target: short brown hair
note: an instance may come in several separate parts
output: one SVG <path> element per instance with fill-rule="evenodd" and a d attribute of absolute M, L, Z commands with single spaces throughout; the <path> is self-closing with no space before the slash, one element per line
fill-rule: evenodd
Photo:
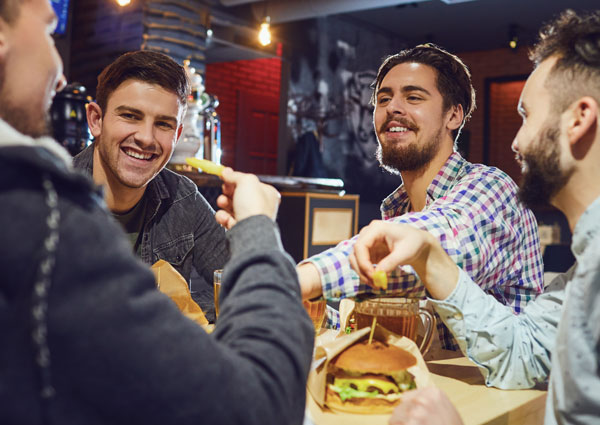
<path fill-rule="evenodd" d="M 373 90 L 371 104 L 376 105 L 376 92 L 383 79 L 391 69 L 397 65 L 408 62 L 428 65 L 436 71 L 437 76 L 436 85 L 443 98 L 444 113 L 452 106 L 461 105 L 464 113 L 463 120 L 459 128 L 452 133 L 455 139 L 470 116 L 475 108 L 475 91 L 471 83 L 471 75 L 469 70 L 460 58 L 431 43 L 417 46 L 387 57 L 379 68 L 375 81 L 370 85 Z"/>
<path fill-rule="evenodd" d="M 135 51 L 122 55 L 104 69 L 98 77 L 98 83 L 96 91 L 96 101 L 102 110 L 104 116 L 109 96 L 126 80 L 138 80 L 142 82 L 157 85 L 168 91 L 175 93 L 178 97 L 181 104 L 185 107 L 190 90 L 190 83 L 184 68 L 165 54 L 151 51 Z"/>
<path fill-rule="evenodd" d="M 583 96 L 592 96 L 600 104 L 600 11 L 579 15 L 572 10 L 566 10 L 559 17 L 547 24 L 540 30 L 538 43 L 534 46 L 530 53 L 530 58 L 536 66 L 550 57 L 557 57 L 557 61 L 550 73 L 545 83 L 551 92 L 554 99 L 553 108 L 555 112 L 563 112 L 570 103 Z"/>

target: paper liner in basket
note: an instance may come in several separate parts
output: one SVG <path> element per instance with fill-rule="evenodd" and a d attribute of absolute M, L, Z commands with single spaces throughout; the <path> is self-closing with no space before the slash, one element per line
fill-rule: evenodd
<path fill-rule="evenodd" d="M 202 310 L 192 298 L 186 281 L 169 263 L 163 260 L 158 260 L 151 268 L 155 276 L 158 288 L 162 292 L 171 298 L 175 303 L 181 312 L 187 317 L 206 328 L 208 322 Z"/>
<path fill-rule="evenodd" d="M 319 406 L 326 406 L 326 383 L 327 371 L 329 362 L 348 347 L 363 340 L 368 339 L 371 327 L 366 327 L 350 334 L 340 334 L 337 339 L 322 342 L 318 337 L 316 342 L 314 358 L 308 380 L 307 386 L 309 392 Z M 395 346 L 405 350 L 412 354 L 417 360 L 416 364 L 406 370 L 414 376 L 417 389 L 433 385 L 428 369 L 421 353 L 415 343 L 411 340 L 405 337 L 399 336 L 376 324 L 373 340 L 381 341 L 389 345 Z"/>

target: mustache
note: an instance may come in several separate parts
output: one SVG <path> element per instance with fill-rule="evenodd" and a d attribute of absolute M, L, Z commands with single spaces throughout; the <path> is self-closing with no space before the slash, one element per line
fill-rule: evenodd
<path fill-rule="evenodd" d="M 524 159 L 522 155 L 518 153 L 515 153 L 515 160 L 519 165 L 523 163 Z"/>
<path fill-rule="evenodd" d="M 379 131 L 380 132 L 385 132 L 389 124 L 393 121 L 400 124 L 402 126 L 407 128 L 412 131 L 417 131 L 419 128 L 415 123 L 411 121 L 406 118 L 400 117 L 388 117 L 384 123 L 380 126 Z"/>

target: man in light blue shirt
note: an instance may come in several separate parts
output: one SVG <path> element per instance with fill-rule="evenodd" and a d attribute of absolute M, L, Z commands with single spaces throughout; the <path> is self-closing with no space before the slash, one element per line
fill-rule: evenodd
<path fill-rule="evenodd" d="M 565 213 L 573 234 L 572 250 L 577 260 L 576 266 L 552 282 L 547 292 L 539 296 L 518 316 L 481 290 L 464 271 L 456 266 L 432 236 L 408 226 L 376 221 L 363 230 L 355 246 L 352 263 L 365 282 L 372 283 L 373 265 L 387 273 L 400 265 L 411 265 L 424 283 L 435 309 L 455 337 L 462 351 L 478 365 L 488 385 L 509 389 L 529 388 L 550 378 L 545 419 L 546 424 L 600 424 L 600 254 L 594 247 L 600 247 L 600 12 L 580 16 L 567 10 L 555 21 L 544 28 L 531 57 L 537 66 L 524 87 L 518 107 L 523 123 L 512 145 L 522 167 L 523 177 L 519 194 L 522 201 L 531 206 L 547 201 Z M 392 417 L 390 424 L 461 424 L 460 417 L 443 393 L 435 389 L 425 389 L 407 395 Z"/>

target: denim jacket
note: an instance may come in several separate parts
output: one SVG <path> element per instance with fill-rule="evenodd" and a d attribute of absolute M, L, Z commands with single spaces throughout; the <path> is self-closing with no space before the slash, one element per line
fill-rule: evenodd
<path fill-rule="evenodd" d="M 214 320 L 213 288 L 212 283 L 214 270 L 222 268 L 230 256 L 224 229 L 214 220 L 214 211 L 198 190 L 197 186 L 189 179 L 164 168 L 148 185 L 144 196 L 148 196 L 147 214 L 141 237 L 141 260 L 150 265 L 161 259 L 171 264 L 188 282 L 193 298 L 205 312 L 209 320 Z M 74 158 L 73 163 L 74 167 L 82 170 L 91 176 L 93 168 L 93 157 L 94 143 Z"/>

